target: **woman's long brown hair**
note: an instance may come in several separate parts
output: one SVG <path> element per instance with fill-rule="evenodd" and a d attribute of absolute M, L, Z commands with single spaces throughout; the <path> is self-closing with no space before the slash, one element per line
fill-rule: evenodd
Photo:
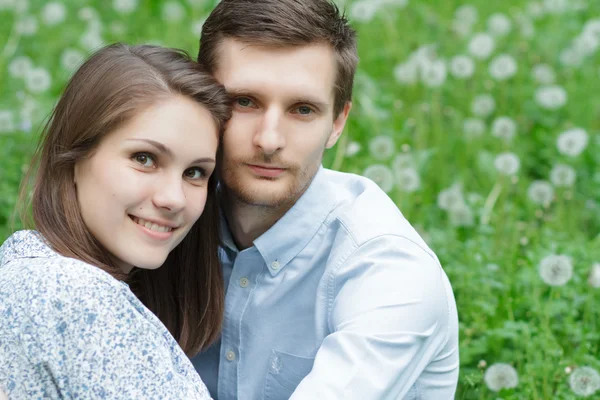
<path fill-rule="evenodd" d="M 189 356 L 205 348 L 217 337 L 221 327 L 224 304 L 224 286 L 218 258 L 219 228 L 219 214 L 216 199 L 216 174 L 210 178 L 207 201 L 202 215 L 182 242 L 169 255 L 165 263 L 156 270 L 133 269 L 127 276 L 112 262 L 109 254 L 93 236 L 83 222 L 74 185 L 74 166 L 80 160 L 91 155 L 104 137 L 132 118 L 133 115 L 154 103 L 175 95 L 182 95 L 196 101 L 207 109 L 212 115 L 220 134 L 231 113 L 228 97 L 223 87 L 183 51 L 147 45 L 133 46 L 114 44 L 101 49 L 89 58 L 72 77 L 44 129 L 30 171 L 23 184 L 21 193 L 26 201 L 32 186 L 30 221 L 27 205 L 21 213 L 23 222 L 38 230 L 54 250 L 65 256 L 75 258 L 97 266 L 119 280 L 125 281 L 145 305 L 159 317 Z"/>

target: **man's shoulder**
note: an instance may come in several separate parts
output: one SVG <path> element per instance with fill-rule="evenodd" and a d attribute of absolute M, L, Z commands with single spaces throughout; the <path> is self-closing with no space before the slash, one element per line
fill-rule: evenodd
<path fill-rule="evenodd" d="M 419 235 L 389 196 L 372 181 L 359 175 L 329 170 L 324 170 L 325 177 L 335 196 L 335 205 L 328 218 L 327 225 L 339 230 L 339 235 L 347 235 L 349 240 L 353 240 L 356 246 L 361 246 L 374 239 L 385 237 L 402 237 L 417 243 L 425 248 L 428 248 Z"/>

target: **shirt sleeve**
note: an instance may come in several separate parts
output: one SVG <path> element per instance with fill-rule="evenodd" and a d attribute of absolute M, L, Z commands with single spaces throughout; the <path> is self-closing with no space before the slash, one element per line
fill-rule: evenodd
<path fill-rule="evenodd" d="M 420 399 L 442 400 L 453 399 L 458 377 L 458 343 L 447 346 L 453 330 L 458 331 L 455 304 L 448 281 L 437 260 L 420 246 L 405 237 L 378 237 L 359 247 L 334 273 L 331 283 L 330 331 L 317 352 L 312 370 L 303 380 L 292 395 L 291 400 L 305 400 L 317 398 L 324 400 L 343 399 L 378 400 L 412 398 L 411 392 L 418 391 Z M 416 387 L 417 378 L 421 387 Z"/>
<path fill-rule="evenodd" d="M 7 386 L 15 392 L 10 395 L 24 394 L 26 399 L 39 395 L 64 398 L 159 399 L 210 399 L 208 392 L 181 349 L 159 321 L 146 315 L 127 287 L 106 274 L 87 265 L 62 265 L 49 261 L 43 265 L 23 266 L 17 271 L 8 269 L 5 274 L 16 273 L 12 278 L 5 275 L 4 279 L 12 282 L 11 292 L 13 317 L 11 329 L 13 346 L 4 349 L 6 354 L 16 347 L 22 350 Z"/>

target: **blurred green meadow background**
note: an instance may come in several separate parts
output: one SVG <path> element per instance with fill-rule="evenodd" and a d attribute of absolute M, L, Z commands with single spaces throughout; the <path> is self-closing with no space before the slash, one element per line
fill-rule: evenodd
<path fill-rule="evenodd" d="M 389 194 L 438 255 L 453 284 L 460 316 L 461 370 L 457 399 L 557 399 L 600 398 L 600 48 L 600 0 L 348 0 L 340 2 L 359 33 L 360 62 L 355 85 L 354 106 L 346 132 L 337 146 L 326 154 L 324 166 L 369 176 Z M 0 242 L 12 233 L 11 217 L 18 202 L 18 188 L 42 127 L 70 75 L 91 51 L 110 42 L 151 43 L 183 48 L 195 57 L 202 23 L 216 2 L 212 0 L 66 0 L 62 1 L 0 0 Z"/>

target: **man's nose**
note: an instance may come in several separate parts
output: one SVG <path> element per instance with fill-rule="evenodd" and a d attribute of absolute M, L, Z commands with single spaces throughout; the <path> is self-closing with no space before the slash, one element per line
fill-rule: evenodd
<path fill-rule="evenodd" d="M 272 107 L 263 114 L 262 120 L 254 137 L 254 145 L 260 148 L 265 155 L 271 155 L 276 153 L 282 149 L 285 145 L 285 137 L 282 131 L 283 113 L 275 107 Z"/>

